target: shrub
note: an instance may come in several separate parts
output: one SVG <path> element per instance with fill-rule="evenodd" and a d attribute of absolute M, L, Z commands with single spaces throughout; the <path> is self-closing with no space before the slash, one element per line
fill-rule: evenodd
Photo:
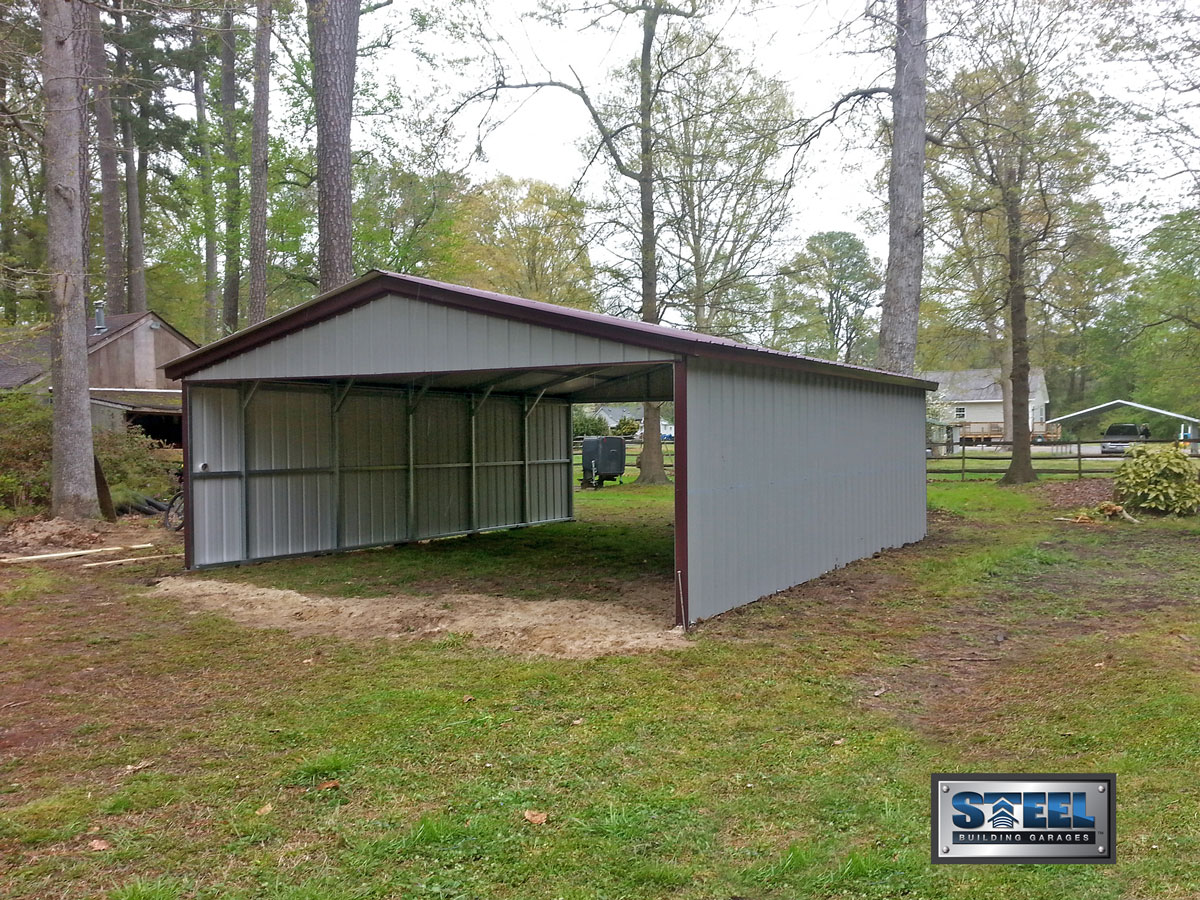
<path fill-rule="evenodd" d="M 637 421 L 629 417 L 622 417 L 612 429 L 613 434 L 621 436 L 631 436 L 637 433 L 640 426 Z"/>
<path fill-rule="evenodd" d="M 51 407 L 38 396 L 20 391 L 0 391 L 0 506 L 14 510 L 48 505 L 50 499 L 51 461 Z"/>
<path fill-rule="evenodd" d="M 51 497 L 52 408 L 38 395 L 17 391 L 2 391 L 0 395 L 0 508 L 23 510 L 48 507 Z M 94 445 L 114 497 L 136 494 L 164 497 L 172 493 L 174 464 L 157 458 L 152 452 L 162 447 L 161 443 L 148 437 L 136 426 L 122 431 L 94 431 Z"/>
<path fill-rule="evenodd" d="M 174 490 L 173 473 L 177 465 L 157 457 L 154 453 L 165 445 L 149 437 L 138 426 L 130 426 L 122 431 L 95 430 L 94 435 L 95 452 L 100 461 L 115 501 L 122 495 L 137 494 L 161 498 L 169 496 Z"/>
<path fill-rule="evenodd" d="M 1115 475 L 1116 493 L 1123 504 L 1137 508 L 1181 515 L 1194 515 L 1200 505 L 1200 480 L 1196 469 L 1185 452 L 1173 445 L 1159 445 L 1139 444 L 1130 448 Z"/>
<path fill-rule="evenodd" d="M 572 417 L 573 437 L 594 436 L 604 436 L 610 433 L 609 427 L 605 419 L 601 416 L 587 413 L 579 409 L 574 409 Z"/>

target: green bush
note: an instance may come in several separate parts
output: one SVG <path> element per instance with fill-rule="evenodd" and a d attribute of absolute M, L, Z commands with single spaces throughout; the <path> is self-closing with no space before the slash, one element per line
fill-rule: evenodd
<path fill-rule="evenodd" d="M 598 415 L 589 414 L 580 409 L 576 408 L 572 414 L 573 437 L 596 436 L 604 436 L 610 433 L 609 427 L 605 419 Z"/>
<path fill-rule="evenodd" d="M 637 433 L 640 426 L 637 421 L 629 417 L 622 417 L 612 429 L 613 434 L 621 436 L 631 436 Z"/>
<path fill-rule="evenodd" d="M 47 506 L 50 498 L 51 464 L 51 407 L 38 396 L 19 391 L 0 391 L 0 507 L 17 510 Z"/>
<path fill-rule="evenodd" d="M 1200 480 L 1196 469 L 1185 452 L 1173 445 L 1138 444 L 1130 448 L 1115 475 L 1116 496 L 1123 504 L 1136 508 L 1180 515 L 1194 515 L 1200 507 Z"/>
<path fill-rule="evenodd" d="M 1 391 L 0 396 L 0 508 L 23 511 L 49 507 L 51 496 L 52 408 L 38 395 L 17 391 Z M 165 497 L 173 491 L 172 473 L 175 465 L 155 457 L 154 451 L 163 445 L 148 437 L 136 426 L 122 431 L 94 431 L 94 446 L 115 499 L 136 494 Z"/>
<path fill-rule="evenodd" d="M 162 498 L 168 497 L 174 490 L 172 476 L 177 464 L 156 457 L 155 452 L 165 445 L 149 437 L 137 426 L 130 426 L 122 431 L 95 430 L 94 435 L 95 452 L 100 461 L 115 502 L 119 495 L 126 497 L 133 494 Z"/>

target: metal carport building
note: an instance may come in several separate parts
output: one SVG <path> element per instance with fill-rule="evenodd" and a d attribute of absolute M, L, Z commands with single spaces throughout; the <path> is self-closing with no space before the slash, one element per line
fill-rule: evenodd
<path fill-rule="evenodd" d="M 925 392 L 936 385 L 919 379 L 792 355 L 707 336 L 396 274 L 377 272 L 169 363 L 166 376 L 183 380 L 185 421 L 186 561 L 190 568 L 404 542 L 491 529 L 572 519 L 571 402 L 674 401 L 676 433 L 675 542 L 676 617 L 685 624 L 719 614 L 878 551 L 921 539 L 925 533 Z"/>

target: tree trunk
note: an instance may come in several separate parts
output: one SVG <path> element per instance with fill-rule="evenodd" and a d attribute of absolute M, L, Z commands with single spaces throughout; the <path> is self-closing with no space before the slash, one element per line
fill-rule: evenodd
<path fill-rule="evenodd" d="M 644 322 L 659 324 L 660 317 L 657 294 L 657 236 L 654 201 L 655 176 L 653 134 L 653 50 L 659 14 L 657 8 L 647 8 L 643 15 L 643 39 L 640 63 L 639 133 L 640 141 L 640 163 L 638 174 L 641 256 L 641 317 Z M 643 449 L 637 484 L 654 485 L 670 483 L 666 474 L 661 442 L 660 411 L 658 403 L 646 403 L 643 408 Z"/>
<path fill-rule="evenodd" d="M 85 312 L 88 308 L 91 289 L 91 208 L 92 202 L 91 187 L 90 141 L 91 125 L 90 121 L 91 109 L 88 93 L 92 39 L 93 35 L 86 13 L 84 19 L 86 29 L 80 37 L 75 49 L 83 78 L 81 83 L 82 123 L 78 151 L 79 192 L 78 199 L 81 217 L 81 242 L 83 257 L 83 272 L 82 289 Z"/>
<path fill-rule="evenodd" d="M 207 115 L 205 52 L 199 13 L 193 13 L 192 22 L 193 31 L 192 44 L 195 57 L 193 73 L 193 92 L 196 114 L 196 127 L 200 150 L 199 168 L 204 242 L 204 302 L 206 337 L 211 341 L 219 337 L 220 307 L 217 242 L 217 224 L 212 141 Z"/>
<path fill-rule="evenodd" d="M 117 140 L 109 84 L 110 80 L 103 33 L 98 7 L 89 5 L 88 12 L 91 31 L 89 73 L 93 94 L 97 136 L 97 149 L 101 178 L 101 208 L 105 277 L 105 306 L 110 314 L 126 313 L 126 288 L 125 277 L 124 228 L 121 205 Z"/>
<path fill-rule="evenodd" d="M 893 136 L 889 177 L 889 251 L 881 313 L 879 368 L 911 375 L 915 367 L 923 261 L 924 209 L 923 195 L 925 156 L 926 108 L 926 0 L 897 0 L 896 71 L 892 97 L 893 111 Z"/>
<path fill-rule="evenodd" d="M 145 252 L 139 177 L 132 123 L 133 106 L 128 97 L 121 102 L 121 139 L 125 178 L 126 212 L 126 269 L 128 292 L 127 311 L 132 312 L 146 311 L 147 306 L 147 295 L 145 277 Z M 129 71 L 127 53 L 118 42 L 117 61 L 118 72 L 123 79 L 128 79 Z M 120 14 L 113 13 L 116 32 L 120 35 L 122 23 Z"/>
<path fill-rule="evenodd" d="M 14 288 L 15 280 L 12 274 L 15 231 L 15 190 L 13 165 L 7 141 L 0 141 L 0 320 L 6 325 L 15 325 L 19 316 L 17 292 Z M 8 104 L 8 65 L 0 61 L 0 103 Z"/>
<path fill-rule="evenodd" d="M 269 86 L 270 77 L 272 0 L 258 0 L 254 55 L 254 90 L 252 120 L 250 179 L 249 294 L 249 324 L 258 323 L 266 317 L 267 290 L 267 234 Z"/>
<path fill-rule="evenodd" d="M 241 269 L 241 235 L 242 201 L 240 174 L 240 156 L 238 148 L 236 48 L 236 34 L 232 7 L 226 7 L 222 14 L 220 37 L 221 88 L 220 98 L 223 129 L 224 181 L 225 192 L 224 205 L 225 230 L 224 241 L 224 276 L 222 314 L 222 330 L 226 335 L 238 330 Z"/>
<path fill-rule="evenodd" d="M 352 228 L 351 131 L 359 20 L 359 0 L 308 0 L 308 22 L 312 47 L 313 80 L 317 133 L 318 225 L 319 288 L 323 293 L 353 280 Z"/>
<path fill-rule="evenodd" d="M 52 510 L 55 516 L 71 519 L 95 518 L 99 513 L 94 469 L 89 398 L 85 302 L 80 159 L 79 149 L 84 139 L 87 61 L 84 55 L 88 27 L 86 5 L 59 0 L 42 0 L 40 11 L 42 35 L 42 79 L 45 108 L 44 128 L 48 271 L 54 323 L 51 375 L 53 390 Z"/>
<path fill-rule="evenodd" d="M 1005 339 L 1001 348 L 1000 382 L 1002 397 L 1002 438 L 1006 441 L 1013 441 L 1013 431 L 1012 372 L 1012 351 L 1011 342 Z"/>
<path fill-rule="evenodd" d="M 1011 414 L 1013 431 L 1012 461 L 1000 484 L 1020 484 L 1035 481 L 1037 477 L 1033 470 L 1031 456 L 1031 439 L 1029 417 L 1029 376 L 1030 370 L 1028 336 L 1027 296 L 1022 222 L 1019 191 L 1010 186 L 1003 194 L 1007 235 L 1007 285 L 1010 337 L 1012 352 L 1012 410 Z M 1009 183 L 1020 183 L 1014 177 Z"/>

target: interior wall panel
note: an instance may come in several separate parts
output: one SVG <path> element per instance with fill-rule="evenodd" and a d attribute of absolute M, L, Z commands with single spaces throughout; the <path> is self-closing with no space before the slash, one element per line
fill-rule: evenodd
<path fill-rule="evenodd" d="M 434 394 L 417 397 L 405 390 L 357 386 L 258 382 L 229 387 L 195 385 L 189 389 L 192 430 L 194 564 L 205 565 L 392 543 L 570 517 L 570 406 L 560 401 L 540 401 L 525 420 L 532 398 Z M 408 427 L 412 404 L 413 458 L 410 472 Z M 523 457 L 527 428 L 531 463 Z M 472 454 L 472 409 L 475 440 Z"/>

